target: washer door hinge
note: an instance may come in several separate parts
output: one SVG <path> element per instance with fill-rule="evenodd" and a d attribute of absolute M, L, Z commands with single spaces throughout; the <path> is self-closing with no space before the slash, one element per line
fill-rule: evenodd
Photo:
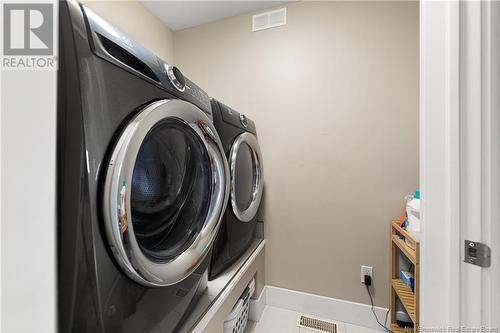
<path fill-rule="evenodd" d="M 469 240 L 465 240 L 464 245 L 465 251 L 465 255 L 464 262 L 482 267 L 489 267 L 491 263 L 491 251 L 489 246 L 483 243 L 471 241 Z"/>

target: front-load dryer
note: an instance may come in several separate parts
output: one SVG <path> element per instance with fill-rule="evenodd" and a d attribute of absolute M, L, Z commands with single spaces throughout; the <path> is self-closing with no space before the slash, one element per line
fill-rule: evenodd
<path fill-rule="evenodd" d="M 215 278 L 239 258 L 251 244 L 254 237 L 257 220 L 257 214 L 260 204 L 263 191 L 263 163 L 255 125 L 251 119 L 216 100 L 212 98 L 212 107 L 214 123 L 218 132 L 228 160 L 230 171 L 230 199 L 221 223 L 221 227 L 217 236 L 212 253 L 212 261 L 210 266 L 209 279 Z"/>
<path fill-rule="evenodd" d="M 229 170 L 222 146 L 213 123 L 210 101 L 206 93 L 183 75 L 179 70 L 166 63 L 75 1 L 60 3 L 60 68 L 58 80 L 58 211 L 58 326 L 60 332 L 160 332 L 164 333 L 176 331 L 188 309 L 206 284 L 211 247 L 216 236 L 229 194 Z"/>

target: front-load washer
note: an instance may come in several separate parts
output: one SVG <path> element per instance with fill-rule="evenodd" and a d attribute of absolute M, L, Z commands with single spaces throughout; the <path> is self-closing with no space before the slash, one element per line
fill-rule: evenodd
<path fill-rule="evenodd" d="M 216 100 L 212 98 L 212 107 L 214 123 L 218 132 L 228 160 L 230 171 L 230 199 L 221 223 L 221 227 L 217 236 L 212 253 L 212 261 L 210 266 L 209 279 L 215 278 L 240 257 L 251 244 L 253 239 L 257 222 L 257 214 L 260 204 L 263 191 L 263 166 L 262 157 L 257 137 L 255 124 L 251 119 Z"/>
<path fill-rule="evenodd" d="M 183 316 L 206 284 L 211 247 L 216 236 L 229 194 L 229 170 L 222 146 L 213 123 L 210 101 L 206 93 L 183 75 L 178 69 L 169 65 L 75 1 L 60 3 L 58 106 L 57 178 L 58 246 L 58 327 L 60 332 L 173 332 L 182 322 Z"/>

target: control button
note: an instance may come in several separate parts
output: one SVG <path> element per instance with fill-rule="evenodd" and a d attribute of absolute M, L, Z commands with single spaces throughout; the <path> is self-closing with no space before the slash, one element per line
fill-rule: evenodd
<path fill-rule="evenodd" d="M 246 116 L 242 114 L 240 116 L 240 121 L 243 126 L 246 127 L 248 126 L 248 122 Z"/>
<path fill-rule="evenodd" d="M 168 66 L 167 69 L 167 75 L 169 79 L 172 84 L 178 91 L 183 92 L 184 92 L 186 86 L 185 83 L 185 79 L 183 75 L 179 69 L 177 67 L 173 66 Z"/>

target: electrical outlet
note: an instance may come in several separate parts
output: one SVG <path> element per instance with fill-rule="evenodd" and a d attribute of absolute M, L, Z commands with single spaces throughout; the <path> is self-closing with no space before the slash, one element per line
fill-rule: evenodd
<path fill-rule="evenodd" d="M 364 277 L 365 275 L 369 275 L 370 276 L 372 280 L 372 285 L 373 283 L 373 267 L 371 266 L 361 266 L 361 283 L 364 284 Z"/>

